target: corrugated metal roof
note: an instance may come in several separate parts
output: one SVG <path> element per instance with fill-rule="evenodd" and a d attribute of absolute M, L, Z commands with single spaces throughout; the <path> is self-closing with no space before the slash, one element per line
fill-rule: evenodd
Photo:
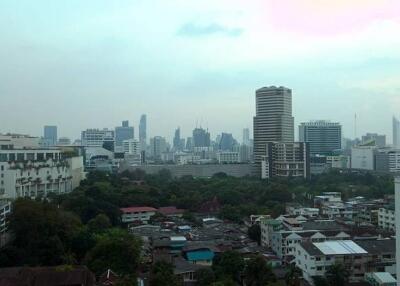
<path fill-rule="evenodd" d="M 314 243 L 315 246 L 325 255 L 336 255 L 357 254 L 367 254 L 367 251 L 362 248 L 354 242 L 350 240 L 344 240 L 342 241 L 327 241 L 319 243 Z"/>

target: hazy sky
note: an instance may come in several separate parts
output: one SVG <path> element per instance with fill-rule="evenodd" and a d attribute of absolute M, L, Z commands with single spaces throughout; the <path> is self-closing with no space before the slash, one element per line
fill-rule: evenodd
<path fill-rule="evenodd" d="M 400 114 L 400 0 L 394 0 L 184 0 L 134 0 L 128 1 L 90 0 L 0 0 L 0 132 L 12 131 L 41 136 L 43 124 L 58 124 L 60 134 L 78 139 L 81 130 L 91 127 L 115 127 L 125 118 L 134 124 L 136 136 L 139 118 L 142 113 L 148 114 L 148 134 L 171 138 L 175 127 L 180 125 L 184 136 L 188 136 L 197 122 L 210 129 L 213 138 L 220 131 L 232 132 L 240 141 L 242 127 L 252 127 L 252 118 L 255 112 L 255 89 L 263 86 L 283 85 L 293 89 L 293 112 L 296 123 L 313 119 L 328 119 L 342 122 L 346 136 L 354 136 L 354 113 L 358 116 L 358 136 L 367 131 L 385 133 L 391 139 L 391 116 L 395 113 Z"/>

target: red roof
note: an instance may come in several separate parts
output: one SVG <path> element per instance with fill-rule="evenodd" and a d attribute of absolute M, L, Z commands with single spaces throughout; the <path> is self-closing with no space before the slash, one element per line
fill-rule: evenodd
<path fill-rule="evenodd" d="M 184 210 L 182 209 L 178 209 L 174 206 L 171 206 L 167 207 L 160 207 L 158 210 L 161 214 L 166 215 L 179 214 L 183 214 L 184 212 Z"/>
<path fill-rule="evenodd" d="M 143 206 L 141 207 L 131 207 L 123 208 L 119 209 L 124 213 L 145 212 L 156 212 L 157 210 L 157 209 L 150 207 Z"/>

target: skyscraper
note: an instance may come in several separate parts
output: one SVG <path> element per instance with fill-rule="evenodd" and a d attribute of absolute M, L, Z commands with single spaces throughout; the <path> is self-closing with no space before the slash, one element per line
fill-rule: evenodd
<path fill-rule="evenodd" d="M 393 146 L 396 148 L 400 148 L 400 123 L 399 119 L 394 116 L 393 117 Z"/>
<path fill-rule="evenodd" d="M 127 120 L 123 121 L 122 122 L 122 126 L 115 127 L 115 143 L 116 149 L 122 149 L 119 151 L 122 151 L 123 145 L 123 141 L 125 140 L 134 139 L 134 127 L 130 127 L 129 125 L 129 121 Z"/>
<path fill-rule="evenodd" d="M 254 148 L 254 161 L 255 163 L 254 174 L 261 176 L 261 164 L 262 156 L 266 156 L 266 146 L 268 142 L 294 142 L 294 119 L 292 116 L 292 92 L 289 88 L 272 86 L 260 88 L 256 92 L 256 115 L 253 120 Z"/>
<path fill-rule="evenodd" d="M 250 133 L 249 128 L 245 128 L 244 127 L 243 132 L 242 144 L 249 146 L 250 144 Z"/>
<path fill-rule="evenodd" d="M 195 128 L 193 131 L 193 147 L 210 147 L 210 133 L 206 130 L 200 127 L 201 128 Z"/>
<path fill-rule="evenodd" d="M 57 144 L 58 137 L 57 136 L 57 126 L 44 126 L 44 137 L 45 145 L 49 146 L 53 146 Z"/>
<path fill-rule="evenodd" d="M 178 127 L 175 131 L 173 142 L 173 147 L 175 151 L 179 151 L 183 149 L 181 138 L 180 132 L 180 128 Z"/>
<path fill-rule="evenodd" d="M 310 147 L 310 156 L 321 155 L 332 155 L 333 151 L 336 150 L 341 149 L 342 139 L 342 128 L 340 123 L 334 123 L 329 121 L 322 120 L 314 121 L 303 123 L 299 126 L 299 141 L 309 143 Z"/>
<path fill-rule="evenodd" d="M 147 130 L 147 116 L 144 114 L 143 114 L 140 119 L 139 128 L 139 140 L 142 152 L 146 150 Z"/>
<path fill-rule="evenodd" d="M 233 147 L 234 146 L 236 142 L 232 135 L 232 134 L 223 132 L 221 135 L 221 138 L 219 142 L 218 141 L 219 146 L 219 150 L 228 151 L 232 151 Z"/>
<path fill-rule="evenodd" d="M 158 160 L 161 159 L 161 154 L 167 150 L 167 143 L 165 138 L 160 136 L 156 136 L 150 139 L 150 151 L 153 158 L 154 159 Z"/>

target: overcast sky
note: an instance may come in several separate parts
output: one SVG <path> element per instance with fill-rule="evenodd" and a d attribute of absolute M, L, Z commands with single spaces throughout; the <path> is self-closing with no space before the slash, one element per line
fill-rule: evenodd
<path fill-rule="evenodd" d="M 391 142 L 391 116 L 400 113 L 400 1 L 396 0 L 188 0 L 132 0 L 128 1 L 92 0 L 0 0 L 0 132 L 18 132 L 41 136 L 43 124 L 56 124 L 60 135 L 78 139 L 81 130 L 92 127 L 101 128 L 118 126 L 121 120 L 128 119 L 135 127 L 135 136 L 140 115 L 145 112 L 148 117 L 148 134 L 172 137 L 175 128 L 180 125 L 183 136 L 189 136 L 196 123 L 210 129 L 213 138 L 222 131 L 233 133 L 241 141 L 241 128 L 252 127 L 252 118 L 255 112 L 255 90 L 262 86 L 283 85 L 293 89 L 293 112 L 296 123 L 314 119 L 328 119 L 343 123 L 345 136 L 354 137 L 354 113 L 358 116 L 357 133 L 372 132 L 386 133 Z"/>

